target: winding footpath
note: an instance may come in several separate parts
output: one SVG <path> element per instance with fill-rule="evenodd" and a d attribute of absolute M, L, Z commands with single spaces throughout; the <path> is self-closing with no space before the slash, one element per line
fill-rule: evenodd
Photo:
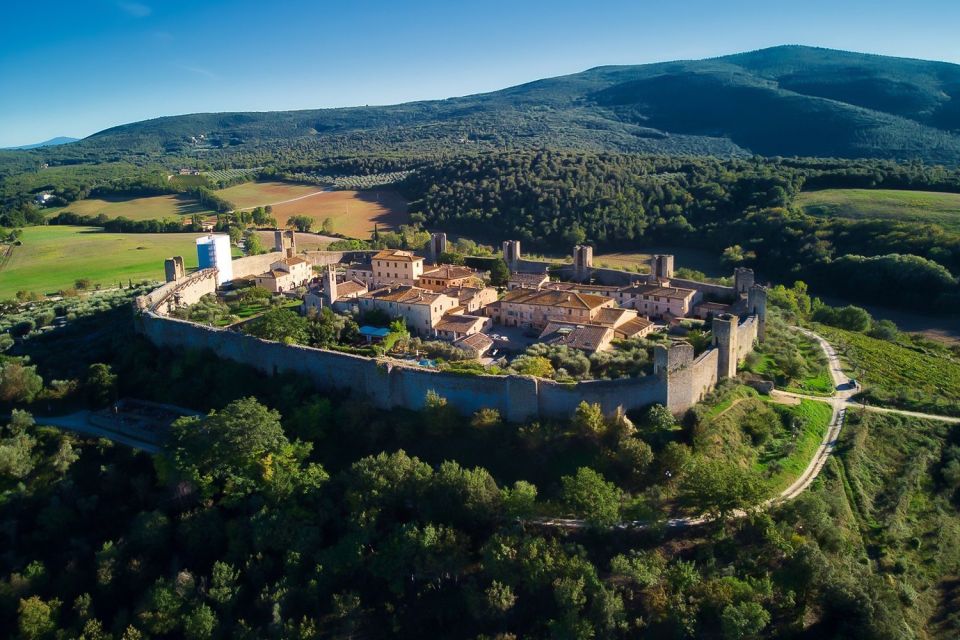
<path fill-rule="evenodd" d="M 960 417 L 947 416 L 865 405 L 850 400 L 859 390 L 858 386 L 845 375 L 838 353 L 833 346 L 821 336 L 805 328 L 792 327 L 796 330 L 817 341 L 827 358 L 829 371 L 834 384 L 834 394 L 829 397 L 800 394 L 776 390 L 771 392 L 771 399 L 808 399 L 831 404 L 833 411 L 829 426 L 817 450 L 804 471 L 794 482 L 779 494 L 760 505 L 764 508 L 792 500 L 804 492 L 813 482 L 822 470 L 837 444 L 847 410 L 852 408 L 955 423 L 960 423 Z M 582 529 L 588 525 L 583 519 L 569 518 L 544 518 L 530 521 L 534 525 L 570 529 Z M 704 516 L 668 519 L 664 524 L 668 527 L 679 527 L 696 526 L 709 522 L 711 518 Z M 625 521 L 612 526 L 613 529 L 630 530 L 643 530 L 655 525 L 647 521 Z M 732 517 L 743 517 L 747 513 L 739 510 L 733 512 Z"/>

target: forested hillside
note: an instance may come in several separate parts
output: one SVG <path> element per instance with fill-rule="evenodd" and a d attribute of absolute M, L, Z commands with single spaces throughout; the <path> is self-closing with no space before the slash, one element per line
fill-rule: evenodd
<path fill-rule="evenodd" d="M 275 149 L 307 158 L 340 153 L 470 151 L 500 149 L 555 148 L 681 154 L 877 157 L 956 163 L 960 157 L 960 65 L 793 46 L 786 46 L 714 59 L 597 68 L 478 95 L 389 106 L 274 112 L 197 114 L 167 117 L 113 127 L 77 143 L 20 153 L 38 162 L 65 163 L 118 160 L 142 162 L 159 157 L 241 162 L 257 167 Z M 2 162 L 16 162 L 3 153 Z"/>
<path fill-rule="evenodd" d="M 824 290 L 864 301 L 948 311 L 960 308 L 957 279 L 960 269 L 960 235 L 934 224 L 884 220 L 823 219 L 804 214 L 793 202 L 801 188 L 857 186 L 958 190 L 960 174 L 937 167 L 866 161 L 684 158 L 545 152 L 491 154 L 430 162 L 418 169 L 403 185 L 412 202 L 413 218 L 428 225 L 493 241 L 509 236 L 520 239 L 527 247 L 567 252 L 574 243 L 587 242 L 604 251 L 662 244 L 697 246 L 718 252 L 726 248 L 730 267 L 740 264 L 757 267 L 765 277 L 777 280 L 803 279 Z"/>

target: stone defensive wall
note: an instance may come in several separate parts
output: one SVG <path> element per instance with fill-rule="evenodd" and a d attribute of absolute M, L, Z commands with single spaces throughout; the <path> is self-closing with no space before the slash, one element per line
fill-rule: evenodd
<path fill-rule="evenodd" d="M 746 356 L 753 350 L 753 345 L 758 337 L 758 318 L 754 315 L 750 315 L 743 319 L 737 326 L 737 337 L 736 344 L 738 361 L 743 361 Z"/>
<path fill-rule="evenodd" d="M 612 414 L 621 406 L 626 410 L 636 410 L 653 403 L 663 403 L 678 412 L 689 408 L 678 399 L 686 396 L 669 393 L 676 381 L 686 380 L 685 367 L 674 372 L 627 379 L 586 381 L 573 384 L 565 384 L 519 375 L 466 375 L 444 372 L 356 355 L 264 340 L 245 334 L 168 317 L 154 311 L 144 310 L 136 318 L 136 330 L 156 345 L 176 350 L 188 349 L 209 351 L 218 357 L 250 366 L 267 375 L 289 373 L 305 376 L 319 389 L 345 391 L 364 397 L 380 408 L 406 407 L 412 409 L 423 409 L 428 391 L 434 391 L 461 413 L 469 414 L 483 408 L 496 408 L 506 420 L 519 422 L 533 418 L 569 418 L 580 401 L 599 403 L 606 414 Z M 691 370 L 700 368 L 695 362 Z"/>
<path fill-rule="evenodd" d="M 630 412 L 658 402 L 678 414 L 700 401 L 718 383 L 720 349 L 713 347 L 694 359 L 693 347 L 686 342 L 654 348 L 654 373 L 643 377 L 563 383 L 519 375 L 467 375 L 438 371 L 388 360 L 263 340 L 246 334 L 168 317 L 172 309 L 197 302 L 202 296 L 216 292 L 216 269 L 204 269 L 163 285 L 136 300 L 136 330 L 157 346 L 175 349 L 208 350 L 218 357 L 247 365 L 267 375 L 290 373 L 305 376 L 320 389 L 347 391 L 366 398 L 379 408 L 423 408 L 428 391 L 434 391 L 461 413 L 469 414 L 482 408 L 496 408 L 507 421 L 519 422 L 533 418 L 569 418 L 580 402 L 598 403 L 606 415 L 613 414 L 620 407 Z M 272 262 L 283 257 L 281 251 L 233 260 L 235 278 L 264 272 Z M 758 333 L 757 316 L 750 316 L 736 324 L 736 359 L 741 360 L 749 352 Z M 318 255 L 317 260 L 341 261 L 345 252 L 310 252 Z"/>

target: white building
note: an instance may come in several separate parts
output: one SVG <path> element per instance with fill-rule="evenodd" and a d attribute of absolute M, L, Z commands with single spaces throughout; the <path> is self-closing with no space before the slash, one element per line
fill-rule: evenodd
<path fill-rule="evenodd" d="M 214 268 L 218 269 L 216 281 L 218 286 L 231 281 L 233 277 L 232 266 L 232 254 L 229 234 L 210 234 L 196 239 L 199 269 Z"/>

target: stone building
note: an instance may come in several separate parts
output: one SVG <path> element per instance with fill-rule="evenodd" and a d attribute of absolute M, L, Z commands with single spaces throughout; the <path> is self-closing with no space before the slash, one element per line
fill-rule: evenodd
<path fill-rule="evenodd" d="M 295 289 L 301 286 L 306 286 L 312 278 L 313 274 L 312 267 L 307 260 L 297 257 L 287 257 L 281 260 L 271 263 L 270 268 L 267 272 L 255 276 L 256 286 L 263 288 L 273 293 L 281 293 Z"/>
<path fill-rule="evenodd" d="M 373 287 L 392 285 L 398 285 L 415 286 L 424 272 L 424 259 L 408 251 L 389 249 L 378 252 L 371 260 L 372 282 Z"/>
<path fill-rule="evenodd" d="M 531 289 L 538 290 L 545 287 L 550 281 L 549 277 L 546 272 L 536 273 L 530 273 L 512 272 L 508 280 L 507 285 L 507 290 L 522 289 Z"/>
<path fill-rule="evenodd" d="M 504 297 L 486 308 L 487 314 L 497 322 L 509 326 L 527 327 L 542 330 L 552 320 L 580 323 L 590 323 L 603 307 L 615 307 L 616 301 L 611 298 L 571 291 L 517 289 L 508 292 Z"/>
<path fill-rule="evenodd" d="M 431 337 L 435 335 L 435 328 L 445 314 L 458 306 L 457 298 L 407 285 L 400 285 L 381 288 L 359 296 L 360 311 L 364 313 L 374 310 L 382 311 L 391 317 L 402 317 L 410 329 L 418 335 Z"/>
<path fill-rule="evenodd" d="M 482 284 L 482 279 L 476 271 L 466 266 L 450 265 L 438 265 L 431 267 L 425 267 L 424 271 L 415 284 L 419 287 L 435 291 L 440 291 L 453 287 Z"/>

